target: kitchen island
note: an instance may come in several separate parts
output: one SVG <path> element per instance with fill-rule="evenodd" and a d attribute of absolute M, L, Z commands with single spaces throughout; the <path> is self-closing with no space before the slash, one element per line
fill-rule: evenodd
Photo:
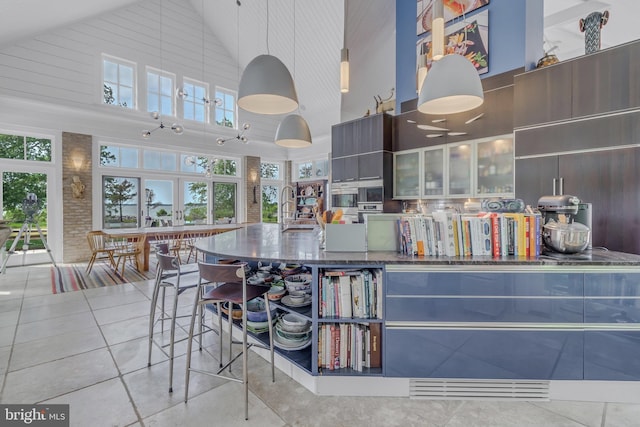
<path fill-rule="evenodd" d="M 600 250 L 562 257 L 544 256 L 535 259 L 476 257 L 412 257 L 393 252 L 327 252 L 320 249 L 318 231 L 282 233 L 276 224 L 257 224 L 202 240 L 196 247 L 211 259 L 230 258 L 250 262 L 300 264 L 308 267 L 313 277 L 311 310 L 304 313 L 313 324 L 312 346 L 304 352 L 280 352 L 280 368 L 317 394 L 341 394 L 386 395 L 437 398 L 482 398 L 640 401 L 640 256 Z M 319 362 L 319 332 L 325 325 L 355 324 L 381 324 L 381 367 L 361 370 L 343 368 L 328 370 Z M 327 272 L 341 269 L 371 271 L 380 281 L 381 314 L 378 318 L 321 316 L 322 284 Z"/>

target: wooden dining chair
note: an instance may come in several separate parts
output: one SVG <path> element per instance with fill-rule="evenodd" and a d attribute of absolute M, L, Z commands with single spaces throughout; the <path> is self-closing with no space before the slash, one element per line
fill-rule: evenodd
<path fill-rule="evenodd" d="M 96 260 L 107 260 L 113 268 L 116 268 L 116 263 L 113 255 L 115 248 L 110 241 L 109 235 L 101 230 L 97 230 L 95 231 L 91 231 L 87 233 L 87 238 L 89 246 L 91 252 L 91 256 L 86 269 L 86 274 L 90 273 Z"/>
<path fill-rule="evenodd" d="M 118 239 L 114 239 L 114 250 L 113 255 L 116 261 L 115 266 L 116 273 L 121 264 L 122 266 L 122 275 L 124 278 L 124 273 L 127 259 L 136 266 L 136 270 L 140 271 L 141 267 L 139 261 L 139 257 L 144 253 L 144 245 L 146 237 L 144 234 L 130 234 L 122 237 Z"/>

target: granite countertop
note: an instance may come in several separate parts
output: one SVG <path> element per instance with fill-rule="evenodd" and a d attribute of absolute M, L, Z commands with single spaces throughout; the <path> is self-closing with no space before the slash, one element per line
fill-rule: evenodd
<path fill-rule="evenodd" d="M 279 224 L 255 224 L 202 239 L 196 243 L 197 250 L 222 258 L 234 258 L 251 261 L 297 263 L 312 264 L 364 265 L 371 264 L 403 264 L 421 266 L 463 265 L 470 266 L 495 265 L 508 266 L 563 266 L 586 267 L 608 266 L 629 267 L 640 267 L 640 255 L 596 249 L 573 255 L 551 254 L 541 256 L 535 259 L 526 259 L 514 257 L 495 258 L 484 256 L 462 257 L 413 257 L 390 251 L 362 252 L 328 252 L 320 248 L 319 230 L 290 230 L 283 233 Z"/>

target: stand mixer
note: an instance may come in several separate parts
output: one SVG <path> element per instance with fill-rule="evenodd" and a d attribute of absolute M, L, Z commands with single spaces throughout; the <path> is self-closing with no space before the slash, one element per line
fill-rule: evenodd
<path fill-rule="evenodd" d="M 542 240 L 546 249 L 550 251 L 569 254 L 581 252 L 591 246 L 591 204 L 581 202 L 576 196 L 566 195 L 542 196 L 538 201 L 538 208 L 542 216 Z"/>

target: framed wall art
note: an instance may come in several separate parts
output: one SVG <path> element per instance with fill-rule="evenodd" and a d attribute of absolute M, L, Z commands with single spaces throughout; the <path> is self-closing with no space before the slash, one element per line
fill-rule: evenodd
<path fill-rule="evenodd" d="M 468 13 L 488 4 L 490 0 L 443 0 L 445 23 L 462 15 Z M 416 36 L 431 31 L 432 16 L 431 12 L 433 4 L 435 0 L 417 0 L 417 31 Z"/>
<path fill-rule="evenodd" d="M 454 53 L 464 56 L 471 61 L 480 75 L 489 72 L 489 45 L 488 30 L 489 32 L 488 19 L 489 11 L 487 10 L 471 17 L 462 22 L 458 22 L 445 28 L 445 55 Z M 418 40 L 416 48 L 417 59 L 422 52 L 426 52 L 427 56 L 427 67 L 430 68 L 432 62 L 431 57 L 432 47 L 431 34 Z"/>

